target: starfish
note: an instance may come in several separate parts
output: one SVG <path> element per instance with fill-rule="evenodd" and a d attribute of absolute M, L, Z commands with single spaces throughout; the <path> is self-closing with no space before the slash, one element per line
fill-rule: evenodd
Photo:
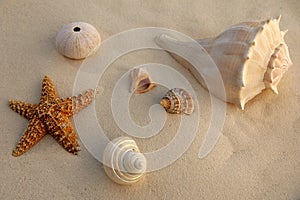
<path fill-rule="evenodd" d="M 33 146 L 43 138 L 47 133 L 51 135 L 69 152 L 77 155 L 79 150 L 79 144 L 78 139 L 69 119 L 73 115 L 89 105 L 93 101 L 94 95 L 94 90 L 90 89 L 84 93 L 77 96 L 66 98 L 59 98 L 53 83 L 49 77 L 45 76 L 43 80 L 41 96 L 39 104 L 31 104 L 15 100 L 9 100 L 9 107 L 30 121 L 27 129 L 14 150 L 12 154 L 14 156 L 19 156 L 28 151 Z"/>

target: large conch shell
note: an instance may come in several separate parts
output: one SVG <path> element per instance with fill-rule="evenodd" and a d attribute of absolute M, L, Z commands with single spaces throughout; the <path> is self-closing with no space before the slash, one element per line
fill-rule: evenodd
<path fill-rule="evenodd" d="M 216 96 L 227 102 L 233 103 L 244 109 L 245 104 L 266 88 L 269 88 L 278 94 L 277 86 L 284 74 L 292 64 L 289 54 L 288 48 L 284 40 L 284 37 L 287 31 L 280 31 L 279 25 L 281 16 L 260 22 L 245 22 L 238 24 L 232 26 L 215 38 L 203 39 L 197 40 L 200 45 L 206 50 L 217 66 L 221 74 L 224 83 L 226 94 L 226 99 L 221 98 L 222 95 L 214 94 Z M 181 64 L 192 72 L 197 80 L 206 88 L 206 84 L 200 74 L 194 74 L 198 72 L 192 65 L 182 58 L 172 53 L 170 54 Z M 156 42 L 160 46 L 164 49 L 169 49 L 166 47 L 185 45 L 185 42 L 168 37 L 159 37 Z"/>
<path fill-rule="evenodd" d="M 160 102 L 160 105 L 162 105 L 168 113 L 175 114 L 179 114 L 183 113 L 189 115 L 190 113 L 191 115 L 194 110 L 194 102 L 191 94 L 187 91 L 181 88 L 174 88 L 170 90 L 169 90 L 163 97 Z"/>
<path fill-rule="evenodd" d="M 72 59 L 82 59 L 87 57 L 96 51 L 100 45 L 101 41 L 101 38 L 98 32 L 95 27 L 94 27 L 90 24 L 83 22 L 74 22 L 63 26 L 59 32 L 56 38 L 56 45 L 59 52 L 60 53 L 65 56 Z"/>
<path fill-rule="evenodd" d="M 128 137 L 118 137 L 109 143 L 106 147 L 104 151 L 103 156 L 104 169 L 108 177 L 115 182 L 119 184 L 125 185 L 129 185 L 134 183 L 138 181 L 142 178 L 145 173 L 147 164 L 146 160 L 144 156 L 140 151 L 135 141 Z"/>

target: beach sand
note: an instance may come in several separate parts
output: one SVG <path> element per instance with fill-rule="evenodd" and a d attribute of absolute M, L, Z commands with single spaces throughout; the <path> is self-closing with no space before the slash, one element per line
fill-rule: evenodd
<path fill-rule="evenodd" d="M 77 1 L 36 1 L 30 0 L 24 1 L 9 0 L 0 2 L 0 43 L 1 67 L 0 92 L 0 130 L 0 199 L 273 199 L 300 199 L 300 68 L 300 45 L 299 41 L 300 1 L 296 0 L 206 1 L 202 0 L 172 1 L 163 0 L 141 1 L 136 0 L 126 1 L 101 1 L 97 0 Z M 164 51 L 148 51 L 134 52 L 117 60 L 106 70 L 99 83 L 96 98 L 96 105 L 99 122 L 110 139 L 124 134 L 113 120 L 110 103 L 113 86 L 122 75 L 136 65 L 151 62 L 162 63 L 173 67 L 189 80 L 197 94 L 201 109 L 200 129 L 188 150 L 177 160 L 167 167 L 147 174 L 141 182 L 131 186 L 121 186 L 112 182 L 105 174 L 102 164 L 93 157 L 81 143 L 81 150 L 78 156 L 67 153 L 51 136 L 47 135 L 27 153 L 16 158 L 11 155 L 13 149 L 29 123 L 8 107 L 8 99 L 16 99 L 37 104 L 40 97 L 41 81 L 45 75 L 51 76 L 61 97 L 67 97 L 72 95 L 74 81 L 78 70 L 83 62 L 67 59 L 58 53 L 55 46 L 55 36 L 63 25 L 75 21 L 83 21 L 94 25 L 100 33 L 103 41 L 120 32 L 135 28 L 152 27 L 163 27 L 181 32 L 193 38 L 203 38 L 215 36 L 231 25 L 244 21 L 255 20 L 263 20 L 282 14 L 281 30 L 289 29 L 286 39 L 294 65 L 290 69 L 279 84 L 279 96 L 267 90 L 248 103 L 244 111 L 228 103 L 225 123 L 220 139 L 211 153 L 205 159 L 199 159 L 198 154 L 210 121 L 210 95 L 199 84 L 189 72 L 178 64 Z M 168 121 L 161 134 L 148 139 L 136 139 L 138 144 L 143 152 L 154 151 L 166 145 L 175 135 L 178 120 L 173 116 L 168 116 Z M 132 118 L 142 125 L 149 122 L 148 112 L 149 106 L 157 96 L 164 94 L 164 88 L 160 87 L 141 97 L 135 96 L 131 102 Z"/>

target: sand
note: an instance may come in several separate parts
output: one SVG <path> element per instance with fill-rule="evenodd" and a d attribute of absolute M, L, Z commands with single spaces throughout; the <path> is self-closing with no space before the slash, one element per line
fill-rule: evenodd
<path fill-rule="evenodd" d="M 299 38 L 300 4 L 299 0 L 233 1 L 169 1 L 165 0 L 141 1 L 99 1 L 95 0 L 81 1 L 37 1 L 0 1 L 0 52 L 1 58 L 0 111 L 1 130 L 0 139 L 0 199 L 273 199 L 300 199 L 300 193 L 300 79 L 300 49 Z M 178 64 L 167 54 L 161 51 L 148 51 L 134 52 L 115 61 L 103 75 L 97 89 L 96 105 L 99 122 L 110 139 L 124 135 L 113 120 L 110 104 L 112 89 L 116 81 L 134 65 L 150 62 L 162 63 L 171 66 L 185 76 L 193 86 L 197 94 L 201 109 L 200 129 L 188 150 L 175 162 L 160 170 L 150 173 L 140 182 L 132 186 L 121 186 L 114 183 L 105 175 L 103 167 L 85 148 L 81 142 L 82 150 L 78 157 L 67 153 L 49 134 L 27 153 L 17 158 L 10 155 L 29 122 L 8 108 L 8 99 L 17 99 L 34 103 L 39 101 L 42 78 L 46 75 L 50 76 L 57 86 L 59 95 L 63 97 L 71 96 L 76 75 L 83 61 L 76 61 L 65 58 L 58 53 L 55 47 L 55 37 L 62 25 L 74 21 L 83 21 L 93 24 L 99 31 L 103 40 L 128 29 L 147 27 L 165 27 L 181 32 L 194 38 L 202 38 L 215 36 L 232 24 L 250 20 L 261 20 L 282 14 L 281 29 L 290 29 L 285 39 L 289 46 L 291 58 L 294 64 L 287 73 L 279 85 L 279 96 L 267 90 L 247 104 L 244 112 L 231 104 L 227 106 L 226 120 L 219 140 L 212 152 L 204 159 L 199 159 L 198 154 L 210 121 L 210 101 L 208 93 L 201 87 L 190 73 Z M 166 125 L 161 134 L 148 139 L 136 139 L 143 152 L 153 151 L 163 147 L 173 138 L 176 131 L 178 118 L 169 115 Z M 164 88 L 159 87 L 142 97 L 134 97 L 130 105 L 133 119 L 143 125 L 149 122 L 148 107 L 164 92 Z"/>

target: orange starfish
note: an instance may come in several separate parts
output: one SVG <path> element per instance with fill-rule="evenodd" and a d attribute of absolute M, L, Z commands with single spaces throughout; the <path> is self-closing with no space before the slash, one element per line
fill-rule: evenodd
<path fill-rule="evenodd" d="M 77 136 L 68 118 L 89 105 L 93 101 L 94 93 L 92 89 L 88 90 L 83 94 L 77 96 L 66 98 L 59 98 L 53 83 L 49 77 L 45 76 L 43 80 L 41 96 L 39 104 L 32 104 L 26 103 L 16 100 L 10 100 L 9 105 L 13 110 L 29 120 L 29 124 L 27 129 L 14 150 L 12 154 L 14 156 L 19 156 L 26 152 L 42 138 L 47 133 L 53 136 L 67 151 L 76 155 L 79 150 L 79 144 Z"/>

